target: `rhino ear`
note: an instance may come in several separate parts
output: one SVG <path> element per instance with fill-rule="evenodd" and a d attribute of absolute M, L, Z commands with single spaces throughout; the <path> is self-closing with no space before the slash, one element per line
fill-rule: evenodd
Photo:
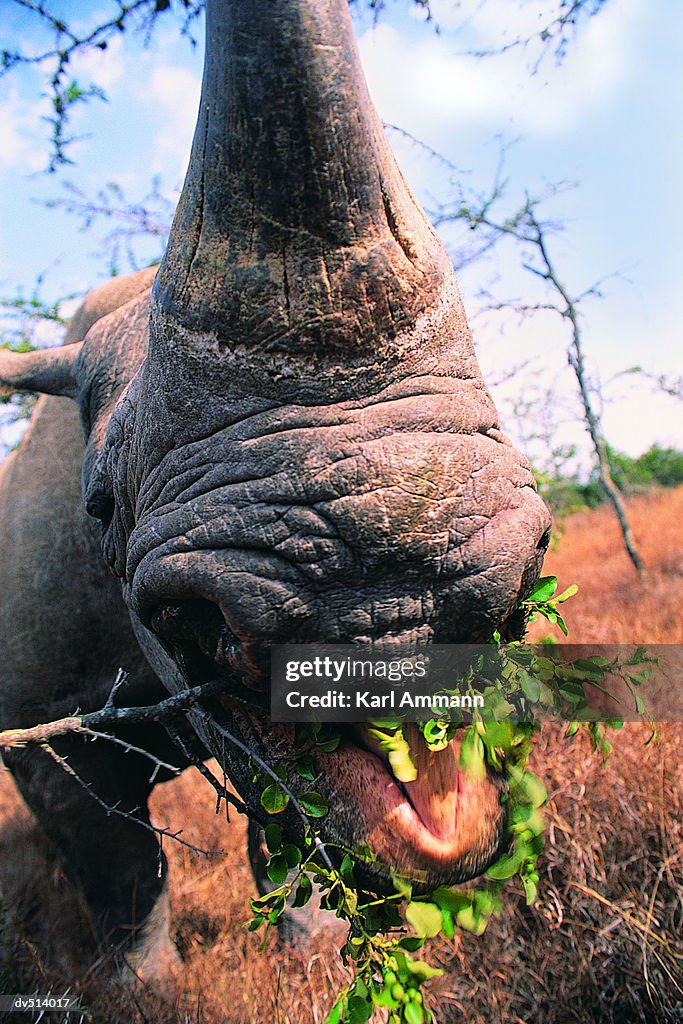
<path fill-rule="evenodd" d="M 25 353 L 19 353 L 8 350 L 0 350 L 0 390 L 12 392 L 32 392 L 76 398 L 79 390 L 75 372 L 77 359 L 82 346 L 81 342 L 60 347 L 37 350 Z"/>

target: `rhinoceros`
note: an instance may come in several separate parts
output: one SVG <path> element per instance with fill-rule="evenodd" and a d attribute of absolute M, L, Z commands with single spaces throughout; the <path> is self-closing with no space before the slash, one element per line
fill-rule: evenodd
<path fill-rule="evenodd" d="M 104 705 L 119 667 L 128 677 L 116 700 L 123 705 L 150 705 L 188 685 L 223 678 L 232 692 L 217 702 L 224 723 L 269 765 L 292 748 L 292 728 L 272 723 L 261 699 L 268 688 L 267 652 L 274 643 L 323 641 L 356 645 L 376 652 L 417 649 L 421 644 L 482 641 L 518 628 L 518 606 L 537 580 L 551 524 L 526 460 L 501 432 L 497 412 L 482 378 L 449 256 L 402 177 L 366 89 L 345 0 L 208 0 L 206 54 L 199 115 L 186 178 L 162 264 L 92 290 L 68 327 L 62 348 L 0 355 L 3 388 L 43 393 L 21 449 L 3 465 L 1 496 L 0 724 L 16 728 Z M 99 801 L 41 749 L 8 750 L 5 763 L 87 901 L 100 939 L 141 963 L 160 963 L 167 945 L 166 864 L 155 833 L 105 806 L 131 811 L 146 824 L 151 765 L 143 756 L 117 745 L 70 736 L 54 743 Z M 365 884 L 381 888 L 392 871 L 434 886 L 481 874 L 498 852 L 504 827 L 499 780 L 459 778 L 454 747 L 426 760 L 412 791 L 396 782 L 386 762 L 349 731 L 336 751 L 316 755 L 317 788 L 331 805 L 320 836 L 348 848 L 369 847 L 378 860 Z M 264 816 L 250 761 L 196 713 L 191 716 L 196 757 L 215 756 L 255 814 Z M 120 736 L 168 761 L 178 757 L 161 725 L 121 728 Z"/>

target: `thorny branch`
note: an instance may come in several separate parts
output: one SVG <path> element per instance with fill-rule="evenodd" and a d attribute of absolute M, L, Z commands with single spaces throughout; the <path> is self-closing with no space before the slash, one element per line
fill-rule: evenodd
<path fill-rule="evenodd" d="M 220 812 L 220 805 L 224 802 L 226 806 L 226 817 L 229 823 L 229 806 L 232 805 L 240 813 L 247 813 L 245 803 L 228 792 L 225 775 L 222 783 L 217 780 L 188 742 L 181 736 L 179 731 L 168 723 L 165 728 L 172 741 L 181 753 L 200 773 L 216 792 L 216 815 Z"/>
<path fill-rule="evenodd" d="M 223 850 L 205 850 L 182 838 L 182 830 L 172 831 L 168 828 L 163 828 L 152 824 L 137 816 L 136 812 L 140 810 L 139 806 L 130 810 L 125 810 L 117 805 L 110 805 L 99 796 L 92 786 L 77 773 L 69 763 L 67 759 L 58 754 L 49 743 L 43 742 L 41 746 L 65 772 L 71 776 L 100 807 L 108 815 L 114 814 L 134 822 L 141 827 L 157 835 L 160 841 L 159 852 L 161 858 L 163 838 L 170 838 L 194 852 L 206 856 L 223 856 Z"/>
<path fill-rule="evenodd" d="M 565 58 L 571 40 L 576 34 L 580 22 L 585 18 L 591 18 L 600 12 L 608 0 L 560 0 L 555 13 L 539 28 L 526 35 L 519 35 L 498 47 L 472 51 L 471 55 L 477 57 L 496 56 L 518 48 L 527 48 L 536 43 L 541 43 L 541 50 L 532 67 L 533 72 L 538 70 L 543 57 L 548 49 L 552 52 L 559 63 Z"/>
<path fill-rule="evenodd" d="M 197 712 L 204 722 L 230 743 L 235 746 L 252 759 L 259 768 L 271 777 L 289 798 L 298 815 L 306 825 L 307 817 L 296 796 L 273 768 L 250 748 L 227 730 L 202 708 Z M 333 866 L 323 842 L 315 835 L 313 841 L 326 866 L 332 870 Z"/>
<path fill-rule="evenodd" d="M 154 780 L 161 768 L 178 775 L 183 769 L 170 764 L 144 749 L 105 730 L 122 725 L 138 725 L 153 722 L 168 724 L 184 714 L 197 701 L 225 691 L 225 683 L 216 681 L 181 691 L 156 705 L 142 707 L 120 708 L 115 705 L 115 697 L 126 680 L 126 674 L 120 670 L 104 705 L 99 711 L 66 717 L 29 728 L 0 731 L 0 750 L 35 745 L 39 746 L 68 774 L 73 778 L 107 815 L 113 814 L 124 818 L 157 835 L 160 842 L 160 855 L 164 838 L 171 838 L 194 852 L 209 856 L 222 855 L 220 850 L 204 850 L 182 838 L 182 830 L 175 831 L 154 825 L 138 816 L 139 807 L 126 810 L 117 805 L 111 805 L 102 799 L 95 790 L 49 742 L 54 738 L 70 734 L 83 735 L 92 740 L 103 739 L 121 746 L 150 760 L 155 765 L 149 781 Z M 244 805 L 225 790 L 221 797 L 231 802 L 241 811 L 245 810 Z M 197 759 L 184 750 L 193 766 L 197 766 Z M 210 772 L 202 764 L 204 778 Z"/>
<path fill-rule="evenodd" d="M 106 99 L 104 92 L 93 84 L 83 87 L 71 75 L 71 63 L 78 55 L 95 50 L 105 51 L 113 38 L 131 28 L 142 27 L 147 42 L 155 28 L 158 14 L 171 8 L 170 0 L 117 0 L 117 8 L 113 16 L 87 29 L 80 31 L 55 14 L 47 0 L 12 0 L 16 5 L 35 14 L 46 28 L 54 34 L 55 44 L 33 52 L 6 48 L 0 52 L 0 76 L 22 65 L 47 66 L 52 111 L 47 120 L 51 127 L 50 154 L 47 171 L 54 172 L 59 166 L 73 162 L 67 154 L 68 147 L 76 138 L 67 134 L 67 128 L 73 105 L 94 98 Z M 194 44 L 190 31 L 192 24 L 204 7 L 202 0 L 182 0 L 183 9 L 181 31 Z"/>
<path fill-rule="evenodd" d="M 128 811 L 104 802 L 93 789 L 51 745 L 50 741 L 59 736 L 78 734 L 93 739 L 104 739 L 118 744 L 151 760 L 155 765 L 151 779 L 163 768 L 176 774 L 183 770 L 160 759 L 155 755 L 113 734 L 110 730 L 117 727 L 155 723 L 163 725 L 177 748 L 213 787 L 217 795 L 217 814 L 222 801 L 235 807 L 239 813 L 251 816 L 248 806 L 228 791 L 225 778 L 222 785 L 206 767 L 190 741 L 183 736 L 178 726 L 191 711 L 231 745 L 237 748 L 280 786 L 303 823 L 307 825 L 308 819 L 295 794 L 275 770 L 250 747 L 222 725 L 200 703 L 231 691 L 225 680 L 218 680 L 182 690 L 156 704 L 140 707 L 117 707 L 115 698 L 126 679 L 125 673 L 120 670 L 103 707 L 98 711 L 70 716 L 31 727 L 0 731 L 0 750 L 36 745 L 41 747 L 82 786 L 107 814 L 118 814 L 159 835 L 160 841 L 165 837 L 173 839 L 196 852 L 215 855 L 222 851 L 203 851 L 181 838 L 181 831 L 175 832 L 152 825 L 136 816 L 135 809 Z M 325 865 L 331 869 L 332 864 L 324 844 L 318 836 L 313 836 L 313 843 Z"/>
<path fill-rule="evenodd" d="M 71 182 L 63 182 L 64 195 L 44 201 L 44 207 L 51 209 L 60 209 L 75 216 L 79 222 L 79 230 L 84 234 L 103 221 L 112 226 L 98 243 L 99 250 L 107 255 L 108 269 L 111 274 L 119 274 L 123 258 L 134 271 L 150 264 L 150 240 L 158 240 L 159 247 L 156 253 L 152 252 L 153 259 L 160 261 L 170 227 L 177 198 L 163 194 L 159 177 L 154 177 L 144 197 L 130 201 L 121 186 L 110 181 L 90 196 Z"/>
<path fill-rule="evenodd" d="M 0 731 L 0 748 L 21 747 L 31 743 L 41 744 L 65 734 L 98 732 L 109 737 L 108 730 L 119 725 L 165 724 L 184 714 L 199 701 L 227 692 L 226 682 L 222 680 L 216 680 L 209 683 L 184 689 L 156 704 L 148 706 L 119 708 L 113 703 L 113 693 L 110 694 L 103 708 L 95 712 L 71 716 L 29 728 Z M 114 693 L 121 685 L 121 673 L 114 684 Z"/>

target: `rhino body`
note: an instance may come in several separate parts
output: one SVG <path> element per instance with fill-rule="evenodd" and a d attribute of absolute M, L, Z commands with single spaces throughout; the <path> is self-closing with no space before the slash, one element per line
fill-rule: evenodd
<path fill-rule="evenodd" d="M 0 585 L 5 596 L 1 619 L 0 725 L 18 726 L 103 705 L 119 666 L 129 674 L 118 704 L 150 704 L 183 687 L 220 676 L 243 687 L 241 700 L 223 697 L 211 712 L 270 764 L 292 749 L 292 729 L 272 724 L 256 699 L 267 691 L 268 645 L 287 641 L 352 643 L 384 653 L 408 653 L 424 642 L 475 642 L 518 627 L 517 605 L 537 579 L 549 534 L 549 514 L 536 493 L 528 464 L 500 432 L 496 410 L 481 378 L 450 261 L 399 173 L 365 88 L 344 0 L 271 0 L 266 11 L 250 0 L 208 0 L 206 62 L 198 124 L 188 173 L 162 266 L 97 288 L 74 317 L 62 349 L 0 357 L 3 386 L 61 396 L 43 399 L 21 450 L 3 469 L 0 515 Z M 13 752 L 6 757 L 25 798 L 54 841 L 85 896 L 102 940 L 159 964 L 165 955 L 165 880 L 154 834 L 103 806 L 146 809 L 150 763 L 116 746 L 62 738 L 57 748 L 100 797 L 98 803 L 41 750 Z M 331 804 L 322 837 L 347 847 L 368 844 L 378 858 L 364 882 L 380 889 L 396 870 L 425 886 L 460 881 L 484 870 L 498 852 L 503 826 L 499 781 L 492 775 L 477 783 L 457 773 L 455 746 L 421 761 L 418 779 L 408 791 L 396 785 L 384 761 L 356 734 L 347 734 L 337 752 L 317 756 L 317 787 Z M 199 754 L 216 756 L 256 816 L 265 817 L 248 760 L 198 713 L 190 715 Z M 160 727 L 124 733 L 139 746 L 178 763 Z M 284 815 L 285 826 L 296 836 L 297 820 Z"/>

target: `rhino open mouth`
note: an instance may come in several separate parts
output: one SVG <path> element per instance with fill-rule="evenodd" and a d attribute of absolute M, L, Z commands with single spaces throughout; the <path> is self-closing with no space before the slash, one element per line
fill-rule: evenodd
<path fill-rule="evenodd" d="M 165 605 L 155 616 L 155 631 L 189 683 L 195 685 L 221 676 L 226 682 L 226 692 L 211 709 L 216 727 L 225 729 L 272 768 L 291 765 L 297 754 L 308 752 L 313 758 L 315 781 L 305 781 L 290 770 L 287 784 L 298 798 L 311 788 L 323 794 L 331 809 L 325 818 L 315 823 L 331 853 L 369 848 L 376 860 L 362 871 L 365 883 L 372 888 L 387 887 L 392 874 L 399 874 L 424 887 L 462 882 L 482 873 L 498 857 L 504 834 L 505 814 L 501 799 L 506 788 L 502 777 L 489 770 L 483 779 L 475 780 L 461 770 L 458 764 L 460 741 L 458 734 L 444 751 L 429 751 L 416 725 L 407 725 L 407 735 L 417 775 L 414 781 L 400 782 L 367 724 L 335 727 L 342 739 L 337 750 L 324 752 L 312 742 L 305 748 L 295 746 L 295 725 L 272 722 L 269 715 L 267 652 L 263 646 L 242 641 L 229 632 L 217 607 L 212 608 L 212 629 L 207 628 L 207 603 L 199 601 Z M 242 754 L 220 739 L 209 725 L 201 738 L 223 766 L 246 802 L 261 815 L 263 826 L 273 820 L 260 806 L 261 791 L 272 780 L 263 776 L 258 782 Z M 300 817 L 290 807 L 282 822 L 295 834 L 303 832 Z"/>
<path fill-rule="evenodd" d="M 462 882 L 482 873 L 499 855 L 504 833 L 505 815 L 501 800 L 505 787 L 501 778 L 490 772 L 483 780 L 472 779 L 458 767 L 459 737 L 441 752 L 428 751 L 416 726 L 407 726 L 412 755 L 418 774 L 413 782 L 400 782 L 394 774 L 386 756 L 378 748 L 365 725 L 338 728 L 343 740 L 334 752 L 323 752 L 312 745 L 306 749 L 312 754 L 316 779 L 306 783 L 291 772 L 287 784 L 298 797 L 312 788 L 324 795 L 332 811 L 317 826 L 330 854 L 370 850 L 374 860 L 361 866 L 362 882 L 375 890 L 385 888 L 396 873 L 423 888 Z M 230 720 L 231 729 L 270 766 L 285 763 L 296 753 L 293 725 L 272 723 L 264 710 L 222 696 L 220 703 Z M 231 775 L 239 791 L 241 785 L 249 797 L 250 780 L 245 778 L 243 765 L 231 765 Z M 275 819 L 265 816 L 263 825 Z"/>

